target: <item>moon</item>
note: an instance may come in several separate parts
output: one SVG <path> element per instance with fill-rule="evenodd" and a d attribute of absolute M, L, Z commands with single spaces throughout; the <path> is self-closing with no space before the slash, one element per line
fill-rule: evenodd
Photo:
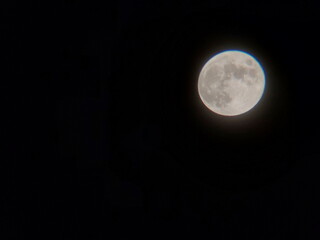
<path fill-rule="evenodd" d="M 265 75 L 262 67 L 258 61 L 251 55 L 242 51 L 234 50 L 228 50 L 215 55 L 205 63 L 201 71 L 198 80 L 198 91 L 201 99 L 205 106 L 215 113 L 225 116 L 233 116 L 242 114 L 247 112 L 255 106 L 260 100 L 263 94 L 265 86 Z"/>

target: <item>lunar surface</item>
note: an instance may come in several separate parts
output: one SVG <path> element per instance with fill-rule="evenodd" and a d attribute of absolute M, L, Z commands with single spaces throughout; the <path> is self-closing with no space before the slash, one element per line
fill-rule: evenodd
<path fill-rule="evenodd" d="M 233 116 L 242 114 L 253 108 L 259 101 L 263 95 L 265 84 L 265 74 L 259 62 L 251 55 L 241 51 L 232 50 L 222 52 L 214 56 L 205 64 L 200 73 L 198 81 L 198 89 L 201 100 L 210 110 L 221 115 L 228 116 Z"/>

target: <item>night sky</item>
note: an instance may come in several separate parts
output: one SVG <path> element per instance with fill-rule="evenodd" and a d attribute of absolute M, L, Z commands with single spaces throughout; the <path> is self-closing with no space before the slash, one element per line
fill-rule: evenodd
<path fill-rule="evenodd" d="M 319 186 L 320 152 L 318 144 L 320 131 L 319 98 L 319 16 L 320 5 L 314 1 L 227 1 L 136 1 L 122 0 L 112 3 L 94 3 L 90 1 L 56 1 L 51 4 L 45 1 L 10 1 L 1 4 L 1 53 L 3 60 L 1 75 L 2 121 L 1 134 L 3 138 L 1 162 L 5 165 L 5 188 L 2 192 L 2 212 L 6 219 L 3 233 L 11 237 L 1 239 L 32 239 L 36 237 L 60 239 L 251 239 L 259 240 L 320 239 L 320 197 Z M 197 79 L 202 67 L 209 58 L 218 52 L 231 49 L 242 50 L 255 56 L 264 68 L 266 76 L 266 87 L 263 97 L 256 107 L 246 114 L 233 117 L 225 117 L 213 113 L 202 104 L 197 91 Z"/>

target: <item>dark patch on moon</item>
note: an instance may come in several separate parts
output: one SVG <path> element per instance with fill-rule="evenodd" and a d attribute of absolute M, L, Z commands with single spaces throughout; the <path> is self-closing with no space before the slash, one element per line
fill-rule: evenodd
<path fill-rule="evenodd" d="M 252 64 L 252 60 L 248 59 L 247 61 L 246 59 L 246 64 L 249 66 L 253 65 Z"/>
<path fill-rule="evenodd" d="M 226 107 L 228 103 L 229 103 L 233 100 L 232 99 L 228 93 L 224 91 L 220 92 L 218 92 L 214 97 L 214 102 L 217 107 L 222 108 Z"/>
<path fill-rule="evenodd" d="M 235 78 L 239 79 L 243 79 L 245 74 L 247 73 L 247 70 L 244 68 L 240 66 L 241 67 L 237 67 L 235 64 L 231 63 L 228 63 L 224 65 L 224 69 L 226 73 L 230 75 L 232 74 Z"/>

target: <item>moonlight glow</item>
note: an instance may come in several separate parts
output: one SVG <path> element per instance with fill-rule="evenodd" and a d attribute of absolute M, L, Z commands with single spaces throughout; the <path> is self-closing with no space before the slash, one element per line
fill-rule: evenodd
<path fill-rule="evenodd" d="M 265 77 L 264 72 L 260 64 L 253 56 L 241 51 L 231 50 L 233 51 L 225 51 L 214 56 L 205 64 L 200 73 L 198 81 L 198 89 L 201 100 L 210 110 L 221 115 L 228 116 L 233 116 L 245 113 L 254 107 L 259 101 L 263 95 L 265 84 Z"/>

